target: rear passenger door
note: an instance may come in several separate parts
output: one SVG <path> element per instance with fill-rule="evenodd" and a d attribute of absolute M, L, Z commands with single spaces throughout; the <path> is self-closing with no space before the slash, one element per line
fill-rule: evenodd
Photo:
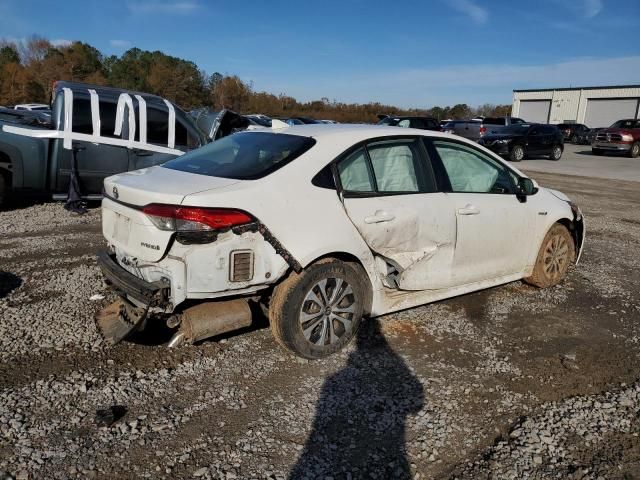
<path fill-rule="evenodd" d="M 449 182 L 446 195 L 454 206 L 457 230 L 452 268 L 452 280 L 455 285 L 462 285 L 523 272 L 527 262 L 534 218 L 529 203 L 520 201 L 516 195 L 516 177 L 505 165 L 473 146 L 452 140 L 434 139 L 428 142 L 430 155 Z"/>
<path fill-rule="evenodd" d="M 335 168 L 345 211 L 375 256 L 377 270 L 388 287 L 409 290 L 422 290 L 443 288 L 451 285 L 451 271 L 456 233 L 455 217 L 452 203 L 446 194 L 438 191 L 434 174 L 426 160 L 426 148 L 419 137 L 390 138 L 370 141 L 357 147 L 337 161 Z"/>

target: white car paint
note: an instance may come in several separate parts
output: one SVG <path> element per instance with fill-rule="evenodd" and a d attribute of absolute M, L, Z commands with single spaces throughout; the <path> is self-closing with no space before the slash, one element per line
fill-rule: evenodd
<path fill-rule="evenodd" d="M 371 317 L 523 278 L 531 274 L 541 242 L 549 228 L 558 221 L 573 222 L 572 206 L 555 192 L 542 188 L 522 202 L 514 195 L 465 193 L 430 193 L 360 198 L 343 198 L 336 190 L 312 186 L 313 177 L 336 158 L 357 143 L 373 138 L 413 135 L 453 141 L 450 135 L 431 131 L 360 125 L 305 125 L 271 130 L 274 135 L 283 134 L 313 137 L 317 143 L 299 158 L 263 178 L 252 180 L 234 180 L 177 171 L 159 166 L 109 177 L 104 181 L 107 197 L 103 201 L 103 233 L 122 267 L 149 282 L 165 279 L 171 286 L 171 309 L 188 299 L 217 298 L 260 291 L 280 281 L 290 269 L 289 264 L 259 232 L 223 232 L 211 244 L 185 245 L 171 239 L 173 233 L 159 230 L 139 208 L 150 203 L 161 203 L 199 207 L 232 208 L 248 212 L 260 221 L 303 269 L 321 257 L 337 254 L 354 258 L 366 269 L 372 292 Z M 251 250 L 255 254 L 254 276 L 249 282 L 229 281 L 230 253 L 236 250 Z M 483 152 L 521 177 L 526 176 L 487 149 L 465 139 L 455 139 Z M 387 278 L 389 263 L 390 259 L 398 270 L 395 285 Z"/>

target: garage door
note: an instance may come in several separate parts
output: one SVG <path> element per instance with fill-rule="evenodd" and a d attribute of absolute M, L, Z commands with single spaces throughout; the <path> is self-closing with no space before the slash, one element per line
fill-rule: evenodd
<path fill-rule="evenodd" d="M 585 124 L 591 128 L 608 127 L 616 121 L 621 119 L 630 118 L 636 118 L 639 98 L 631 98 L 629 99 L 588 99 L 585 120 Z"/>
<path fill-rule="evenodd" d="M 520 102 L 519 117 L 528 122 L 535 123 L 548 123 L 551 101 L 549 100 L 527 100 Z"/>

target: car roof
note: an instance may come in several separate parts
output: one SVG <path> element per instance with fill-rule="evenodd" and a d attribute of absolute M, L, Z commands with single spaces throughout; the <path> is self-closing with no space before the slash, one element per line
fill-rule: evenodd
<path fill-rule="evenodd" d="M 296 125 L 280 128 L 267 128 L 260 130 L 255 130 L 255 132 L 270 132 L 274 133 L 295 135 L 314 138 L 319 141 L 331 140 L 347 138 L 354 143 L 371 138 L 389 136 L 413 135 L 428 136 L 447 138 L 451 138 L 450 134 L 434 131 L 410 128 L 402 128 L 393 126 L 358 124 L 306 124 L 304 125 Z"/>

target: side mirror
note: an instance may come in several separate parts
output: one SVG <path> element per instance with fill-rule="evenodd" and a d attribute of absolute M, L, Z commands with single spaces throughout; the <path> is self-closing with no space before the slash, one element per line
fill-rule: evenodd
<path fill-rule="evenodd" d="M 520 194 L 527 196 L 536 194 L 538 192 L 538 188 L 532 179 L 525 177 L 520 177 L 519 182 Z"/>

